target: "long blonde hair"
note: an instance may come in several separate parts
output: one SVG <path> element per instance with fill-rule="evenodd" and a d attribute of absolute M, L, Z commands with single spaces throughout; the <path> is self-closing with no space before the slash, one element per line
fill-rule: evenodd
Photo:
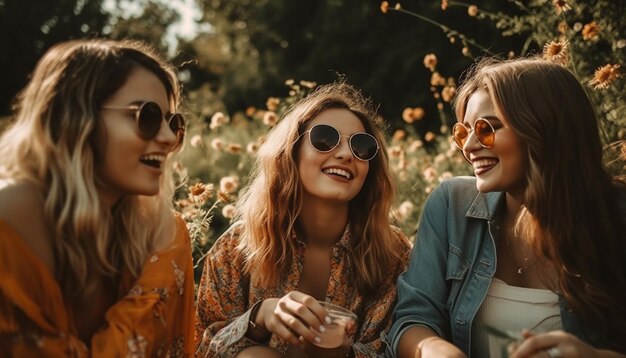
<path fill-rule="evenodd" d="M 166 161 L 166 171 L 162 176 L 160 194 L 152 197 L 138 196 L 123 197 L 111 210 L 102 206 L 98 193 L 97 169 L 105 154 L 100 139 L 103 128 L 100 115 L 101 105 L 122 86 L 134 68 L 142 67 L 154 73 L 165 87 L 173 109 L 178 105 L 180 88 L 172 68 L 151 49 L 139 42 L 99 40 L 94 39 L 69 41 L 53 46 L 39 61 L 29 83 L 17 98 L 15 123 L 0 138 L 0 177 L 29 182 L 39 189 L 44 200 L 44 221 L 50 229 L 55 259 L 55 275 L 60 281 L 64 295 L 71 300 L 78 300 L 94 286 L 94 276 L 115 277 L 125 267 L 137 276 L 153 245 L 154 239 L 163 229 L 160 224 L 165 215 L 171 215 L 173 186 Z"/>
<path fill-rule="evenodd" d="M 626 285 L 626 242 L 624 238 L 626 227 L 626 213 L 623 207 L 625 199 L 624 187 L 612 179 L 603 166 L 599 127 L 592 104 L 581 85 L 573 74 L 561 65 L 537 58 L 528 58 L 501 62 L 488 59 L 478 65 L 459 89 L 456 104 L 457 119 L 462 122 L 469 97 L 477 90 L 486 90 L 512 129 L 525 145 L 528 168 L 522 210 L 517 223 L 523 235 L 532 245 L 538 256 L 543 258 L 557 273 L 559 288 L 571 308 L 596 330 L 606 337 L 614 337 L 609 342 L 624 349 L 623 335 L 626 331 L 626 295 L 623 289 Z"/>
<path fill-rule="evenodd" d="M 340 108 L 349 110 L 361 120 L 367 132 L 374 136 L 381 146 L 377 155 L 370 163 L 369 171 L 361 191 L 350 203 L 349 215 L 350 229 L 355 245 L 351 259 L 356 286 L 361 293 L 372 293 L 384 282 L 388 268 L 400 259 L 402 247 L 397 236 L 390 227 L 389 212 L 394 196 L 395 189 L 388 169 L 388 158 L 382 129 L 382 119 L 377 115 L 370 102 L 364 98 L 360 92 L 344 82 L 323 85 L 288 109 L 281 120 L 271 131 L 257 154 L 257 159 L 250 176 L 251 182 L 243 191 L 237 207 L 236 218 L 243 222 L 240 246 L 246 257 L 245 271 L 251 274 L 254 282 L 269 285 L 275 285 L 279 276 L 287 273 L 294 257 L 295 247 L 291 238 L 295 233 L 295 225 L 302 206 L 302 188 L 295 157 L 300 143 L 297 139 L 305 130 L 307 123 L 323 111 L 330 108 Z"/>

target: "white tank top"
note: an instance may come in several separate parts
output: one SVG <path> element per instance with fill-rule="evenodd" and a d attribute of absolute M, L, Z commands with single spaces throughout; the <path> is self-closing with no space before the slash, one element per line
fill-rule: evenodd
<path fill-rule="evenodd" d="M 521 329 L 527 329 L 533 332 L 543 332 L 561 329 L 561 321 L 558 295 L 550 290 L 511 286 L 494 276 L 486 296 L 473 322 L 471 342 L 471 356 L 478 358 L 494 358 L 505 357 L 507 340 L 491 335 L 482 328 L 485 324 L 520 337 Z"/>

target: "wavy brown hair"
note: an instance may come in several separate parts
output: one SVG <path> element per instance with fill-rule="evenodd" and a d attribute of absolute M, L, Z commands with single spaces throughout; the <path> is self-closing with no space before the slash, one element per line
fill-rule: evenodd
<path fill-rule="evenodd" d="M 375 158 L 370 161 L 369 171 L 361 191 L 350 203 L 349 216 L 350 230 L 353 238 L 357 238 L 351 260 L 355 269 L 353 278 L 360 293 L 371 294 L 381 285 L 388 274 L 386 270 L 401 258 L 401 245 L 389 222 L 389 211 L 394 198 L 395 189 L 388 168 L 388 158 L 382 128 L 382 121 L 369 101 L 356 89 L 343 81 L 322 86 L 290 107 L 279 122 L 270 132 L 260 148 L 250 177 L 251 183 L 243 190 L 237 206 L 237 218 L 243 223 L 240 246 L 246 257 L 245 271 L 251 274 L 254 282 L 267 285 L 275 285 L 279 276 L 287 273 L 294 257 L 295 247 L 291 238 L 295 233 L 295 225 L 302 206 L 303 191 L 297 167 L 296 156 L 299 144 L 298 138 L 305 130 L 308 122 L 325 110 L 332 108 L 347 109 L 356 115 L 364 125 L 366 132 L 374 136 L 381 147 Z"/>
<path fill-rule="evenodd" d="M 609 175 L 603 164 L 599 126 L 592 103 L 576 77 L 566 68 L 558 64 L 537 58 L 527 58 L 506 61 L 484 60 L 475 67 L 459 89 L 455 104 L 457 119 L 462 122 L 469 97 L 477 90 L 486 90 L 497 108 L 515 133 L 525 143 L 528 165 L 522 211 L 516 224 L 535 251 L 556 272 L 559 289 L 569 305 L 588 326 L 608 338 L 608 342 L 623 351 L 626 347 L 623 337 L 626 333 L 626 245 L 626 194 L 623 183 L 617 181 Z"/>
<path fill-rule="evenodd" d="M 17 97 L 15 124 L 0 137 L 0 177 L 30 182 L 39 189 L 44 199 L 45 222 L 51 229 L 55 259 L 55 276 L 59 279 L 65 298 L 77 300 L 93 287 L 94 277 L 115 277 L 126 267 L 136 276 L 153 246 L 154 238 L 162 231 L 161 218 L 172 213 L 171 197 L 173 189 L 168 169 L 171 165 L 165 163 L 165 172 L 162 176 L 160 194 L 152 197 L 142 196 L 128 196 L 123 198 L 110 210 L 102 205 L 98 192 L 98 167 L 104 156 L 102 138 L 106 138 L 100 114 L 103 103 L 123 86 L 133 70 L 142 67 L 154 73 L 164 85 L 173 111 L 178 105 L 180 88 L 172 67 L 150 48 L 139 42 L 91 39 L 70 41 L 54 45 L 39 61 L 27 86 Z"/>

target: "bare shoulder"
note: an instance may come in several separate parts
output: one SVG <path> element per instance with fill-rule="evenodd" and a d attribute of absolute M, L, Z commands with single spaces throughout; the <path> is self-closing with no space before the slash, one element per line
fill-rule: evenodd
<path fill-rule="evenodd" d="M 0 220 L 4 221 L 39 257 L 45 264 L 51 267 L 53 262 L 50 235 L 46 227 L 43 208 L 44 204 L 44 199 L 42 193 L 34 184 L 26 182 L 17 182 L 4 179 L 0 179 Z"/>

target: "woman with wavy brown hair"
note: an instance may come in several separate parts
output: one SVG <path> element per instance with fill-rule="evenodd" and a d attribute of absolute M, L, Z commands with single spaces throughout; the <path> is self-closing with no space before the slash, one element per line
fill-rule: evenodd
<path fill-rule="evenodd" d="M 322 86 L 292 106 L 262 144 L 249 183 L 237 204 L 237 221 L 213 246 L 207 258 L 198 293 L 196 341 L 199 356 L 245 357 L 304 356 L 371 357 L 382 351 L 381 333 L 390 323 L 390 310 L 396 300 L 395 279 L 406 267 L 410 244 L 404 235 L 390 225 L 389 214 L 394 188 L 388 169 L 388 160 L 382 132 L 378 127 L 380 119 L 362 94 L 346 83 L 341 82 Z M 319 333 L 329 327 L 328 313 L 317 300 L 338 304 L 357 314 L 356 322 L 339 333 L 340 346 L 332 348 L 318 348 L 325 343 Z"/>
<path fill-rule="evenodd" d="M 150 48 L 138 42 L 99 40 L 94 39 L 63 42 L 52 47 L 39 61 L 28 84 L 18 97 L 15 121 L 0 139 L 0 356 L 107 356 L 189 356 L 192 352 L 194 286 L 189 237 L 185 223 L 174 215 L 172 204 L 171 155 L 180 145 L 185 131 L 183 118 L 178 112 L 180 87 L 172 67 Z"/>
<path fill-rule="evenodd" d="M 515 342 L 508 346 L 510 357 L 623 357 L 626 352 L 626 274 L 626 186 L 610 176 L 604 168 L 598 123 L 591 102 L 576 77 L 566 67 L 538 58 L 527 58 L 500 62 L 488 59 L 479 63 L 459 89 L 456 99 L 457 124 L 453 127 L 453 138 L 474 170 L 475 177 L 459 177 L 444 182 L 432 193 L 425 207 L 408 271 L 398 279 L 399 301 L 395 309 L 390 343 L 392 354 L 402 357 L 426 357 L 501 356 L 498 340 L 511 333 Z"/>

